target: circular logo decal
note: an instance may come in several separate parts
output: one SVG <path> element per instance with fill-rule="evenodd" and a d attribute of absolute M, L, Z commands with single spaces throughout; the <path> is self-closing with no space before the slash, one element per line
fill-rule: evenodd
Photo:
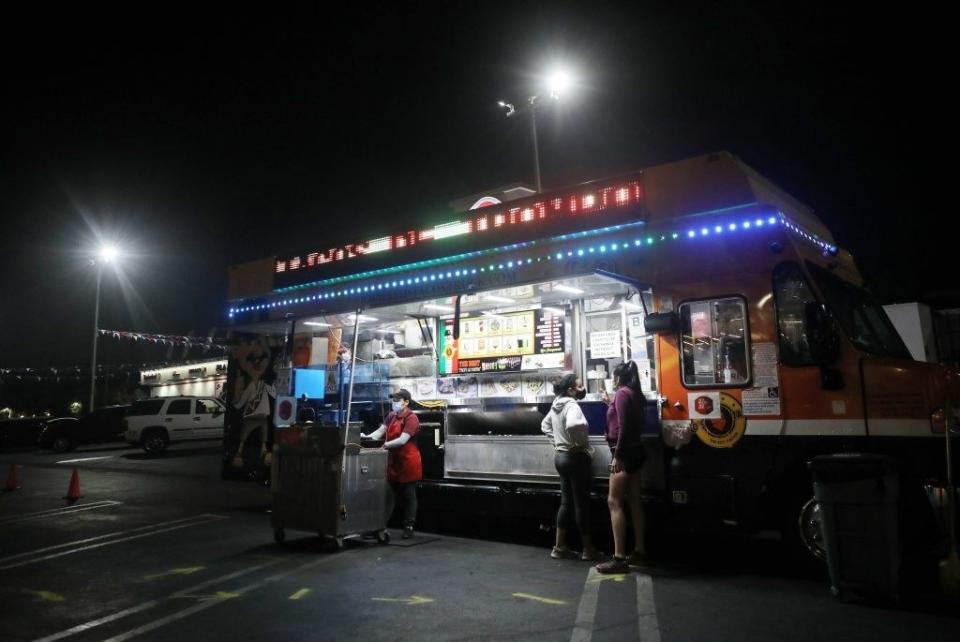
<path fill-rule="evenodd" d="M 747 419 L 743 416 L 741 403 L 729 394 L 720 392 L 721 418 L 717 419 L 692 420 L 698 438 L 707 445 L 716 448 L 729 448 L 736 444 L 744 434 Z M 706 397 L 699 397 L 695 403 L 699 412 L 709 412 L 700 410 L 700 402 Z"/>
<path fill-rule="evenodd" d="M 280 419 L 285 421 L 290 419 L 293 414 L 293 405 L 290 400 L 286 399 L 280 402 L 280 406 L 278 411 L 278 415 Z"/>
<path fill-rule="evenodd" d="M 700 396 L 695 401 L 695 408 L 697 412 L 702 415 L 710 415 L 713 411 L 713 401 L 710 397 L 704 396 Z"/>

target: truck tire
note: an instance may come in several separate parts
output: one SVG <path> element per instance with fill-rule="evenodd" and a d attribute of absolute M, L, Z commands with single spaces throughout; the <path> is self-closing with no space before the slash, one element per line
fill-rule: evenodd
<path fill-rule="evenodd" d="M 151 428 L 145 430 L 141 440 L 141 444 L 144 451 L 149 454 L 159 454 L 165 451 L 169 443 L 169 437 L 166 430 L 162 428 Z"/>

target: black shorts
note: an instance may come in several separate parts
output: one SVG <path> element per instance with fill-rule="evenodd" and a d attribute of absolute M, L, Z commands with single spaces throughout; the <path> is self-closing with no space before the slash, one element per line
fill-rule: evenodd
<path fill-rule="evenodd" d="M 645 453 L 642 446 L 635 446 L 621 447 L 619 451 L 613 446 L 610 446 L 612 458 L 617 458 L 620 460 L 623 470 L 629 474 L 639 471 L 645 459 Z"/>

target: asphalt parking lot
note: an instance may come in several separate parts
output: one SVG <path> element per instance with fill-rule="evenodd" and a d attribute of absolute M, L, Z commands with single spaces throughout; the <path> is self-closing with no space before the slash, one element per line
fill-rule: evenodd
<path fill-rule="evenodd" d="M 0 637 L 4 640 L 213 640 L 484 640 L 488 639 L 603 640 L 913 640 L 922 631 L 923 640 L 960 640 L 960 615 L 943 604 L 920 600 L 894 608 L 843 603 L 833 599 L 822 577 L 800 575 L 777 568 L 778 543 L 767 539 L 680 539 L 653 567 L 614 577 L 596 576 L 588 562 L 551 560 L 543 536 L 498 532 L 458 538 L 453 527 L 380 546 L 373 540 L 356 540 L 337 553 L 311 533 L 290 532 L 284 546 L 274 545 L 269 520 L 269 490 L 255 484 L 220 481 L 216 443 L 174 446 L 166 457 L 142 458 L 138 450 L 110 446 L 84 449 L 63 455 L 29 452 L 0 455 L 4 473 L 15 462 L 21 489 L 0 495 Z M 70 507 L 62 499 L 74 466 L 78 469 L 83 497 Z"/>

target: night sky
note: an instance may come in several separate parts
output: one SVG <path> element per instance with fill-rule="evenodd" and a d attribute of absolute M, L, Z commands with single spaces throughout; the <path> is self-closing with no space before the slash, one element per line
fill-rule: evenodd
<path fill-rule="evenodd" d="M 82 253 L 95 245 L 97 231 L 129 248 L 122 282 L 112 273 L 105 278 L 101 328 L 200 335 L 225 322 L 227 265 L 338 239 L 370 238 L 415 222 L 443 222 L 449 201 L 499 185 L 532 180 L 528 125 L 523 119 L 505 119 L 497 100 L 521 101 L 554 61 L 568 61 L 580 84 L 569 99 L 540 111 L 541 152 L 544 188 L 608 176 L 708 152 L 728 149 L 819 213 L 843 247 L 852 250 L 876 295 L 884 302 L 920 300 L 954 287 L 956 216 L 927 178 L 941 162 L 931 150 L 948 147 L 940 87 L 956 75 L 936 72 L 950 42 L 934 34 L 937 16 L 864 15 L 856 9 L 708 4 L 697 8 L 653 10 L 627 4 L 447 2 L 362 4 L 348 11 L 319 8 L 299 14 L 283 11 L 244 14 L 229 4 L 218 10 L 162 4 L 66 9 L 52 3 L 26 14 L 6 9 L 0 22 L 3 75 L 0 210 L 3 250 L 0 283 L 0 367 L 62 365 L 88 360 L 93 304 L 93 272 Z"/>

